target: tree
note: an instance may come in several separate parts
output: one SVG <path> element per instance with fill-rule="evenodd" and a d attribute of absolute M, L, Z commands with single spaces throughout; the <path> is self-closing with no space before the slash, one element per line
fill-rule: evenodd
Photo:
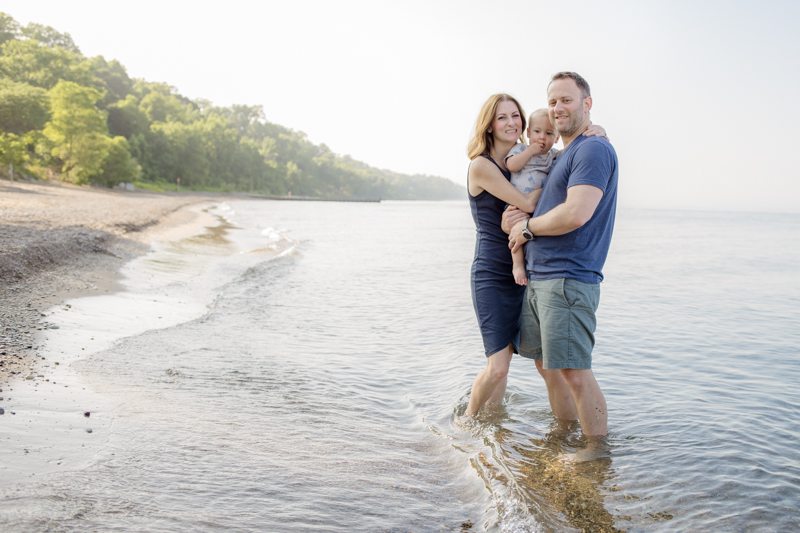
<path fill-rule="evenodd" d="M 203 142 L 205 156 L 209 164 L 209 174 L 213 181 L 221 185 L 225 183 L 234 183 L 236 178 L 234 171 L 236 164 L 236 158 L 239 154 L 240 146 L 237 134 L 228 121 L 216 115 L 212 115 L 196 123 L 201 126 L 200 132 Z"/>
<path fill-rule="evenodd" d="M 21 35 L 30 39 L 36 40 L 41 44 L 48 47 L 53 48 L 59 47 L 72 53 L 80 55 L 80 51 L 68 33 L 60 33 L 51 27 L 31 22 L 25 27 L 20 30 Z"/>
<path fill-rule="evenodd" d="M 177 97 L 171 94 L 165 94 L 160 91 L 151 91 L 141 99 L 139 107 L 147 116 L 151 122 L 175 122 L 190 123 L 197 119 L 199 116 L 191 103 L 188 104 L 183 102 Z"/>
<path fill-rule="evenodd" d="M 0 133 L 0 162 L 3 171 L 8 164 L 12 164 L 19 169 L 28 160 L 28 156 L 24 139 L 12 133 Z"/>
<path fill-rule="evenodd" d="M 83 87 L 73 82 L 61 80 L 50 91 L 52 118 L 45 126 L 43 134 L 53 145 L 52 154 L 62 161 L 63 180 L 78 183 L 87 183 L 90 177 L 99 173 L 108 152 L 106 117 L 94 104 L 101 98 L 100 92 L 90 87 Z"/>
<path fill-rule="evenodd" d="M 0 45 L 9 40 L 17 38 L 20 33 L 20 27 L 18 22 L 6 13 L 0 12 Z"/>
<path fill-rule="evenodd" d="M 2 56 L 0 56 L 0 72 L 13 81 L 22 82 L 46 89 L 54 87 L 59 80 L 71 81 L 83 86 L 91 86 L 94 81 L 91 66 L 85 59 L 77 54 L 61 48 L 49 48 L 41 45 L 35 40 L 19 40 L 13 39 L 2 44 Z"/>
<path fill-rule="evenodd" d="M 106 92 L 102 104 L 105 109 L 111 104 L 125 98 L 132 93 L 134 84 L 128 75 L 124 67 L 116 60 L 108 62 L 101 56 L 97 56 L 89 60 L 96 79 L 95 86 Z"/>
<path fill-rule="evenodd" d="M 0 78 L 0 130 L 20 135 L 29 131 L 42 129 L 49 116 L 47 92 L 41 88 L 22 83 Z"/>
<path fill-rule="evenodd" d="M 201 123 L 186 124 L 181 122 L 157 122 L 151 126 L 152 135 L 148 137 L 148 145 L 152 162 L 154 167 L 153 173 L 166 181 L 175 182 L 176 178 L 180 178 L 182 185 L 196 188 L 209 187 L 209 162 L 206 153 Z"/>
<path fill-rule="evenodd" d="M 112 187 L 121 182 L 134 182 L 140 177 L 141 169 L 136 160 L 131 157 L 130 148 L 126 138 L 119 136 L 112 138 L 106 138 L 106 156 L 102 164 L 101 172 L 95 176 L 91 177 L 92 182 L 99 183 L 108 187 Z"/>
<path fill-rule="evenodd" d="M 220 115 L 227 119 L 236 131 L 239 136 L 250 136 L 251 125 L 264 120 L 263 106 L 255 106 L 239 105 L 235 104 L 228 108 L 213 108 L 212 112 Z"/>
<path fill-rule="evenodd" d="M 108 127 L 111 134 L 124 136 L 127 140 L 136 135 L 143 135 L 149 131 L 149 120 L 146 114 L 139 107 L 138 100 L 134 95 L 130 94 L 123 100 L 119 100 L 108 107 Z"/>

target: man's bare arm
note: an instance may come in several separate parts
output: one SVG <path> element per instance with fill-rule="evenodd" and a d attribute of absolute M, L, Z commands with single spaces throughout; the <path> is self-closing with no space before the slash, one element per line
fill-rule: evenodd
<path fill-rule="evenodd" d="M 521 234 L 526 225 L 535 236 L 550 236 L 563 235 L 581 227 L 591 219 L 603 195 L 603 191 L 591 185 L 576 185 L 568 188 L 566 201 L 544 214 L 516 224 L 509 235 L 509 247 L 514 251 L 527 241 Z"/>

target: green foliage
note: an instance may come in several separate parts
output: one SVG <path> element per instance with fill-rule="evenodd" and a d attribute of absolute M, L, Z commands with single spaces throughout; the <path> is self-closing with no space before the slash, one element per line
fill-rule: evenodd
<path fill-rule="evenodd" d="M 0 48 L 2 52 L 0 59 L 0 72 L 10 80 L 27 83 L 31 85 L 48 89 L 54 87 L 59 80 L 71 81 L 80 85 L 91 86 L 94 80 L 90 63 L 78 54 L 61 48 L 50 48 L 42 45 L 36 40 L 14 40 L 6 41 Z"/>
<path fill-rule="evenodd" d="M 208 100 L 189 100 L 168 84 L 130 78 L 119 61 L 83 57 L 69 35 L 35 23 L 22 28 L 12 17 L 0 12 L 0 162 L 27 167 L 29 172 L 58 169 L 62 179 L 77 183 L 96 183 L 108 186 L 134 181 L 142 188 L 175 190 L 178 178 L 182 189 L 247 192 L 280 195 L 401 199 L 464 198 L 464 188 L 442 178 L 430 176 L 407 176 L 376 168 L 332 152 L 327 146 L 311 144 L 305 134 L 267 121 L 261 106 L 233 105 L 227 108 L 215 107 Z"/>
<path fill-rule="evenodd" d="M 89 178 L 99 173 L 107 153 L 107 133 L 106 116 L 94 105 L 101 97 L 100 92 L 90 87 L 81 86 L 73 82 L 60 80 L 49 92 L 51 103 L 52 117 L 43 130 L 44 135 L 53 145 L 52 154 L 62 162 L 61 168 L 65 180 L 80 184 L 89 182 Z"/>
<path fill-rule="evenodd" d="M 71 37 L 68 33 L 60 33 L 51 27 L 31 22 L 25 27 L 21 29 L 19 33 L 23 36 L 29 39 L 38 41 L 42 45 L 52 48 L 59 48 L 79 55 L 80 51 L 73 41 Z"/>
<path fill-rule="evenodd" d="M 3 171 L 8 164 L 13 164 L 15 168 L 20 168 L 28 159 L 25 140 L 12 133 L 0 133 L 0 162 L 3 166 Z"/>
<path fill-rule="evenodd" d="M 111 104 L 125 98 L 133 92 L 134 82 L 129 77 L 124 67 L 116 60 L 108 62 L 100 55 L 89 60 L 95 79 L 95 86 L 105 92 L 105 96 L 101 104 L 103 108 L 107 108 Z"/>
<path fill-rule="evenodd" d="M 133 136 L 146 134 L 149 130 L 149 126 L 150 122 L 147 115 L 139 108 L 138 99 L 132 94 L 128 94 L 124 100 L 119 100 L 107 107 L 108 115 L 108 127 L 111 134 L 123 136 L 130 140 Z"/>
<path fill-rule="evenodd" d="M 0 78 L 0 130 L 20 135 L 32 130 L 41 130 L 49 117 L 47 92 L 41 88 L 22 83 Z"/>
<path fill-rule="evenodd" d="M 150 122 L 175 122 L 190 123 L 198 117 L 198 113 L 191 103 L 185 103 L 175 96 L 171 94 L 165 94 L 160 91 L 151 91 L 142 98 L 139 107 L 141 111 L 145 113 Z"/>
<path fill-rule="evenodd" d="M 15 38 L 20 34 L 20 28 L 19 23 L 6 13 L 0 12 L 0 44 Z"/>
<path fill-rule="evenodd" d="M 137 180 L 141 172 L 141 169 L 136 160 L 131 157 L 129 145 L 126 139 L 120 135 L 113 138 L 105 137 L 106 149 L 106 155 L 103 161 L 100 173 L 92 177 L 90 181 L 110 187 L 117 185 L 121 182 L 133 182 Z"/>

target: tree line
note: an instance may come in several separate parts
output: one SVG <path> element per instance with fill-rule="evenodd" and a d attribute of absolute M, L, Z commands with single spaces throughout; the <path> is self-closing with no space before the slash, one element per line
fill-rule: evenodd
<path fill-rule="evenodd" d="M 464 188 L 444 178 L 425 175 L 405 175 L 372 167 L 349 157 L 335 154 L 326 146 L 312 144 L 303 133 L 267 121 L 261 106 L 236 105 L 219 108 L 204 100 L 191 100 L 167 84 L 129 78 L 123 65 L 115 60 L 84 57 L 69 35 L 33 22 L 24 27 L 7 14 L 0 12 L 0 164 L 39 178 L 58 179 L 77 184 L 96 184 L 110 187 L 126 181 L 148 188 L 182 188 L 220 192 L 247 192 L 264 194 L 397 199 L 444 199 L 465 197 Z"/>

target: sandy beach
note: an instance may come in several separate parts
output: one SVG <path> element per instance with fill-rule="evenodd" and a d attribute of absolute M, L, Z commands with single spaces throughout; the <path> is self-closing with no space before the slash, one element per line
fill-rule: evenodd
<path fill-rule="evenodd" d="M 44 311 L 48 308 L 80 295 L 115 291 L 117 270 L 126 262 L 147 252 L 152 239 L 171 239 L 195 232 L 214 221 L 202 210 L 221 196 L 201 193 L 159 193 L 105 189 L 44 182 L 0 180 L 0 338 L 0 387 L 11 381 L 35 376 L 42 330 L 56 327 L 46 321 Z"/>

